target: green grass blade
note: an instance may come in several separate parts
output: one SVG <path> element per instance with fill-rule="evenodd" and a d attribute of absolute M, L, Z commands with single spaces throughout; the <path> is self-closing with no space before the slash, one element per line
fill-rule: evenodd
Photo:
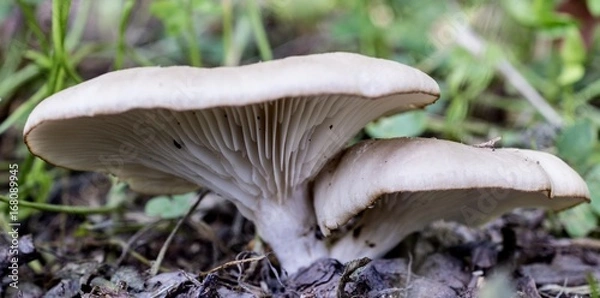
<path fill-rule="evenodd" d="M 124 5 L 122 15 L 119 24 L 119 32 L 116 51 L 115 55 L 114 68 L 116 70 L 123 68 L 123 63 L 124 57 L 127 51 L 126 46 L 126 32 L 127 26 L 129 22 L 133 8 L 136 2 L 132 0 L 127 0 Z"/>
<path fill-rule="evenodd" d="M 261 58 L 263 61 L 272 60 L 273 56 L 272 52 L 262 20 L 260 8 L 256 0 L 248 0 L 246 3 L 255 39 L 260 53 Z"/>

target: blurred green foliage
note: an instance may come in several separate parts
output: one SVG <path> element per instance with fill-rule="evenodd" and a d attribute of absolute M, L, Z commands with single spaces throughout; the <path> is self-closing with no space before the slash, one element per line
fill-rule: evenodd
<path fill-rule="evenodd" d="M 145 208 L 145 212 L 148 216 L 159 217 L 163 219 L 170 219 L 182 217 L 186 214 L 194 202 L 194 198 L 196 197 L 196 193 L 188 193 L 183 195 L 163 196 L 158 196 L 153 198 L 146 203 Z"/>
<path fill-rule="evenodd" d="M 403 113 L 379 119 L 367 125 L 365 128 L 366 133 L 373 138 L 388 138 L 408 136 L 412 137 L 421 135 L 427 129 L 427 116 L 425 111 L 412 111 Z"/>
<path fill-rule="evenodd" d="M 441 86 L 443 98 L 426 110 L 378 120 L 365 128 L 367 136 L 380 138 L 410 135 L 436 136 L 469 143 L 477 143 L 499 136 L 503 137 L 502 146 L 532 147 L 554 152 L 567 161 L 589 182 L 595 204 L 563 213 L 560 217 L 571 235 L 584 235 L 598 230 L 596 221 L 600 210 L 600 145 L 598 141 L 600 122 L 600 45 L 597 30 L 590 35 L 586 16 L 563 12 L 570 6 L 583 4 L 590 15 L 600 15 L 600 1 L 516 0 L 466 0 L 444 1 L 374 0 L 370 1 L 316 0 L 305 1 L 281 0 L 256 1 L 211 0 L 99 1 L 92 0 L 48 1 L 13 0 L 0 2 L 0 118 L 0 131 L 4 141 L 13 140 L 14 150 L 1 152 L 3 161 L 22 163 L 21 181 L 26 181 L 21 190 L 21 197 L 40 202 L 46 201 L 53 182 L 65 172 L 54 170 L 42 161 L 32 157 L 22 144 L 21 132 L 29 111 L 42 99 L 68 86 L 110 70 L 133 66 L 186 64 L 200 66 L 236 65 L 290 55 L 343 50 L 399 61 L 419 68 L 433 76 Z M 556 110 L 559 119 L 547 119 L 528 99 L 519 86 L 505 76 L 500 65 L 506 61 L 523 77 L 515 81 L 538 92 L 548 106 Z M 476 42 L 457 43 L 465 27 L 476 33 Z M 152 204 L 164 204 L 164 199 L 157 199 Z M 563 124 L 556 128 L 551 120 Z"/>
<path fill-rule="evenodd" d="M 588 7 L 592 15 L 596 17 L 600 16 L 600 1 L 598 0 L 586 0 L 587 7 Z"/>
<path fill-rule="evenodd" d="M 600 281 L 599 281 L 595 278 L 593 274 L 588 274 L 587 277 L 588 283 L 590 286 L 590 297 L 593 298 L 600 298 Z"/>

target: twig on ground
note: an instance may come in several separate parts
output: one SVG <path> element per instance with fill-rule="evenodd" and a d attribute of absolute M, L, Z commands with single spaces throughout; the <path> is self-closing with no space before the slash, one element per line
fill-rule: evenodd
<path fill-rule="evenodd" d="M 157 221 L 147 225 L 146 225 L 141 229 L 137 231 L 134 235 L 127 240 L 124 244 L 121 254 L 117 260 L 116 263 L 117 266 L 122 262 L 127 254 L 131 249 L 132 244 L 148 231 L 155 228 L 158 222 L 159 221 Z"/>
<path fill-rule="evenodd" d="M 163 259 L 170 244 L 175 234 L 179 229 L 185 220 L 192 214 L 199 204 L 204 196 L 210 191 L 204 189 L 198 196 L 198 198 L 194 204 L 190 208 L 184 217 L 179 220 L 177 224 L 171 232 L 162 247 L 156 259 L 151 268 L 150 273 L 151 276 L 155 276 L 158 272 Z"/>
<path fill-rule="evenodd" d="M 544 293 L 548 295 L 547 293 L 556 293 L 555 297 L 559 297 L 564 294 L 571 295 L 575 294 L 580 295 L 589 295 L 591 291 L 590 285 L 581 286 L 569 287 L 552 284 L 548 284 L 541 287 L 539 289 L 540 294 Z"/>
<path fill-rule="evenodd" d="M 591 238 L 578 238 L 576 239 L 568 239 L 568 243 L 567 246 L 573 246 L 580 247 L 585 249 L 600 250 L 600 240 L 595 239 Z"/>
<path fill-rule="evenodd" d="M 262 256 L 253 257 L 245 259 L 230 261 L 216 267 L 212 269 L 207 272 L 201 272 L 200 275 L 203 276 L 216 272 L 229 267 L 251 262 L 259 261 L 267 257 L 265 256 L 267 255 L 260 255 Z"/>
<path fill-rule="evenodd" d="M 367 257 L 353 260 L 345 264 L 345 267 L 340 279 L 336 292 L 337 292 L 337 298 L 342 298 L 346 296 L 345 292 L 345 288 L 346 284 L 350 281 L 350 276 L 357 270 L 369 264 L 372 260 Z"/>
<path fill-rule="evenodd" d="M 407 272 L 406 283 L 407 287 L 409 286 L 411 278 L 412 278 L 412 268 L 413 260 L 412 253 L 409 253 L 408 257 Z"/>
<path fill-rule="evenodd" d="M 501 137 L 496 137 L 494 138 L 482 143 L 472 145 L 473 147 L 480 148 L 494 148 L 497 142 L 501 141 Z"/>
<path fill-rule="evenodd" d="M 123 251 L 125 251 L 135 259 L 145 265 L 151 266 L 152 262 L 146 258 L 142 255 L 133 250 L 127 250 L 127 244 L 123 241 L 119 239 L 110 239 L 109 241 L 108 239 L 108 244 L 119 246 Z M 161 266 L 160 270 L 166 271 L 168 269 L 162 267 Z"/>

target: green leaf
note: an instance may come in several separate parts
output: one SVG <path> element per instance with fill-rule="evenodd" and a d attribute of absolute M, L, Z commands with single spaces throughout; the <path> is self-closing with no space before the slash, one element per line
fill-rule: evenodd
<path fill-rule="evenodd" d="M 173 36 L 177 36 L 181 34 L 185 28 L 185 18 L 186 10 L 183 8 L 184 6 L 181 1 L 159 0 L 152 2 L 150 9 L 151 13 L 162 21 L 166 28 L 167 34 Z"/>
<path fill-rule="evenodd" d="M 455 62 L 451 71 L 446 80 L 449 90 L 451 94 L 455 95 L 460 93 L 462 87 L 468 82 L 471 69 L 471 65 L 475 62 L 471 59 L 467 60 L 461 59 L 459 55 L 457 55 L 458 59 Z"/>
<path fill-rule="evenodd" d="M 561 58 L 565 64 L 579 64 L 585 62 L 586 56 L 586 49 L 585 44 L 579 30 L 576 26 L 572 26 L 567 30 L 565 31 L 565 35 L 563 41 L 560 54 Z"/>
<path fill-rule="evenodd" d="M 600 165 L 596 165 L 586 174 L 585 180 L 589 188 L 591 196 L 591 205 L 596 213 L 600 214 Z"/>
<path fill-rule="evenodd" d="M 556 21 L 556 16 L 554 13 L 554 1 L 542 0 L 533 0 L 533 11 L 539 25 L 544 25 L 551 24 Z"/>
<path fill-rule="evenodd" d="M 146 203 L 145 208 L 145 212 L 148 216 L 159 217 L 165 219 L 169 219 L 178 218 L 184 216 L 189 209 L 192 205 L 195 197 L 195 193 L 188 193 L 186 194 L 170 196 L 158 196 L 151 199 Z"/>
<path fill-rule="evenodd" d="M 560 76 L 558 78 L 558 83 L 564 86 L 571 85 L 584 77 L 585 71 L 584 65 L 586 58 L 586 49 L 585 44 L 579 30 L 576 26 L 570 26 L 564 33 L 563 42 L 560 51 L 560 56 L 563 64 Z"/>
<path fill-rule="evenodd" d="M 54 178 L 50 171 L 46 171 L 46 163 L 42 160 L 37 157 L 34 161 L 30 170 L 26 175 L 25 180 L 26 181 L 24 185 L 27 190 L 30 191 L 30 195 L 34 198 L 36 202 L 45 202 L 49 196 L 52 186 Z"/>
<path fill-rule="evenodd" d="M 588 284 L 589 284 L 590 297 L 593 298 L 599 298 L 600 296 L 600 285 L 598 280 L 597 280 L 592 272 L 588 272 L 586 275 L 586 279 Z"/>
<path fill-rule="evenodd" d="M 4 21 L 6 17 L 10 15 L 13 10 L 13 6 L 14 4 L 9 1 L 4 1 L 0 2 L 0 20 Z"/>
<path fill-rule="evenodd" d="M 418 111 L 412 111 L 394 115 L 389 117 L 382 118 L 368 124 L 365 128 L 366 132 L 373 138 L 390 138 L 408 136 L 420 136 L 425 130 L 427 117 L 425 111 L 420 110 Z"/>
<path fill-rule="evenodd" d="M 589 119 L 582 119 L 567 127 L 560 133 L 557 139 L 557 143 L 558 155 L 575 165 L 581 165 L 591 153 L 598 140 L 596 138 L 596 129 L 590 121 Z"/>
<path fill-rule="evenodd" d="M 597 224 L 597 218 L 594 213 L 591 206 L 587 204 L 582 204 L 568 210 L 564 211 L 559 214 L 559 218 L 564 226 L 566 231 L 572 237 L 581 237 L 585 236 L 596 228 Z"/>
<path fill-rule="evenodd" d="M 274 15 L 285 23 L 292 23 L 296 22 L 305 23 L 312 22 L 313 24 L 333 9 L 336 4 L 334 0 L 316 0 L 294 1 L 268 0 L 266 2 L 266 8 L 274 13 Z"/>
<path fill-rule="evenodd" d="M 537 23 L 537 19 L 535 11 L 531 1 L 513 0 L 505 0 L 501 2 L 508 14 L 514 18 L 520 23 L 526 25 L 533 25 Z"/>
<path fill-rule="evenodd" d="M 593 16 L 598 17 L 600 16 L 600 0 L 587 0 L 587 5 L 588 9 Z"/>
<path fill-rule="evenodd" d="M 560 85 L 565 86 L 571 85 L 577 82 L 583 78 L 585 74 L 585 69 L 583 65 L 575 63 L 576 64 L 564 64 L 560 74 L 557 80 Z"/>
<path fill-rule="evenodd" d="M 468 114 L 469 106 L 468 101 L 464 98 L 460 96 L 455 96 L 451 101 L 446 112 L 446 121 L 449 123 L 460 123 L 465 120 Z"/>
<path fill-rule="evenodd" d="M 216 15 L 220 13 L 221 6 L 214 2 L 216 1 L 202 0 L 156 0 L 151 2 L 150 11 L 156 17 L 161 20 L 166 29 L 167 34 L 173 37 L 183 35 L 188 28 L 186 22 L 191 13 L 200 13 L 204 15 Z"/>
<path fill-rule="evenodd" d="M 520 23 L 527 26 L 537 27 L 545 30 L 559 28 L 572 25 L 574 22 L 572 17 L 564 14 L 560 14 L 555 11 L 555 1 L 547 0 L 524 1 L 520 0 L 505 0 L 501 2 L 504 5 L 504 9 L 515 19 Z"/>

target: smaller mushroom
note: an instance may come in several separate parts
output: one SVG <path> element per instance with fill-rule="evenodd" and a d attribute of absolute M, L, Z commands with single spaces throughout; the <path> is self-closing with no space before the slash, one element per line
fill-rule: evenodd
<path fill-rule="evenodd" d="M 360 216 L 349 232 L 331 247 L 331 256 L 342 261 L 363 257 L 380 257 L 406 236 L 437 220 L 447 220 L 473 225 L 482 224 L 512 209 L 522 207 L 544 207 L 554 210 L 561 210 L 589 200 L 590 195 L 586 184 L 578 174 L 560 159 L 550 154 L 530 150 L 481 148 L 443 140 L 416 138 L 401 138 L 397 139 L 365 141 L 352 147 L 330 162 L 315 180 L 314 197 L 318 223 L 324 235 L 329 235 L 331 231 L 340 227 L 356 216 Z"/>

